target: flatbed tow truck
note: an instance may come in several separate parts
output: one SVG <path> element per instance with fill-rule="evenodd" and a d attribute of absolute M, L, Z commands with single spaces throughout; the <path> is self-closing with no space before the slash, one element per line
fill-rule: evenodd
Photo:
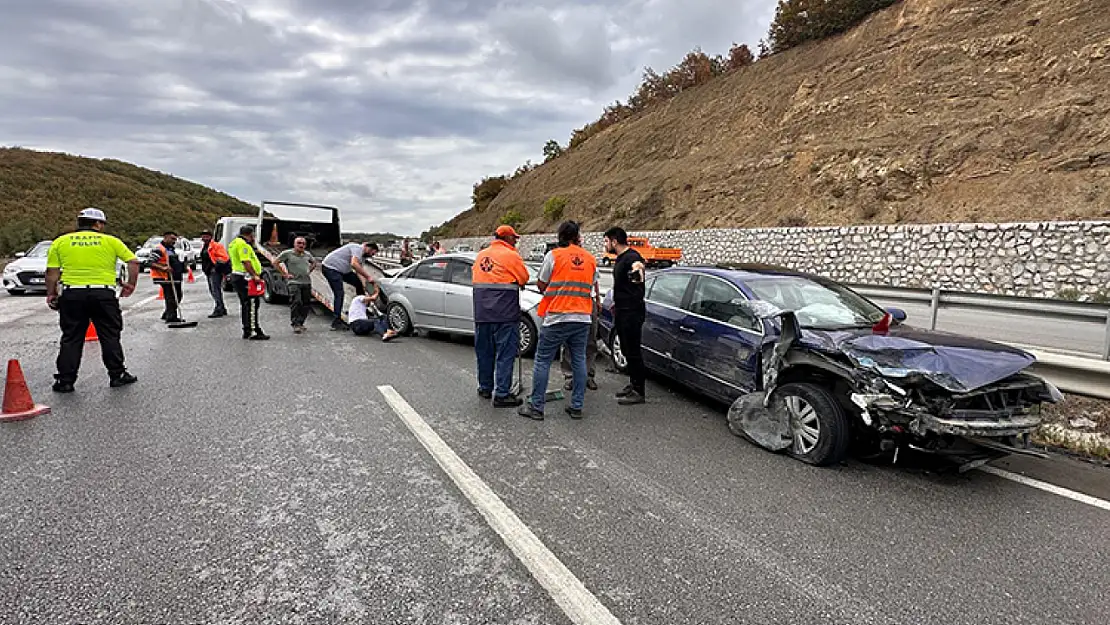
<path fill-rule="evenodd" d="M 305 237 L 307 244 L 306 249 L 319 261 L 343 244 L 338 208 L 330 206 L 290 202 L 262 201 L 258 215 L 221 217 L 216 223 L 212 238 L 226 246 L 237 236 L 241 225 L 255 226 L 256 236 L 255 247 L 262 265 L 262 277 L 266 287 L 263 299 L 270 304 L 286 304 L 289 300 L 289 286 L 276 265 L 276 257 L 283 251 L 291 248 L 296 237 Z M 313 297 L 328 309 L 333 310 L 331 290 L 320 268 L 316 266 L 311 273 Z M 366 262 L 367 266 L 382 276 L 387 275 L 385 268 L 372 262 Z M 351 301 L 355 292 L 353 287 L 347 285 L 347 301 Z M 230 285 L 224 285 L 224 291 L 230 291 Z"/>

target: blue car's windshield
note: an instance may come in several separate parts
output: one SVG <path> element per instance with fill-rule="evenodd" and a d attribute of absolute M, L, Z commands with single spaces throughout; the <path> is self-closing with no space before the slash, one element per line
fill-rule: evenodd
<path fill-rule="evenodd" d="M 848 289 L 833 282 L 817 281 L 801 276 L 776 275 L 746 279 L 745 283 L 757 299 L 769 302 L 781 309 L 794 311 L 801 327 L 815 329 L 833 329 L 874 325 L 883 318 L 884 311 Z"/>

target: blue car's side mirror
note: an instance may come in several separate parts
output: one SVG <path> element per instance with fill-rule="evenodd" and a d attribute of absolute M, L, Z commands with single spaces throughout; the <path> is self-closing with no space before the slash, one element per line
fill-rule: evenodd
<path fill-rule="evenodd" d="M 895 322 L 902 323 L 906 321 L 907 317 L 907 313 L 903 310 L 899 308 L 895 308 L 891 307 L 886 309 L 886 312 L 890 313 L 892 317 Z"/>

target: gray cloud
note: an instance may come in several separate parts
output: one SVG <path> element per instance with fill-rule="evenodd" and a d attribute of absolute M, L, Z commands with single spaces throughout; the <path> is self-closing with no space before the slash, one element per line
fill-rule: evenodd
<path fill-rule="evenodd" d="M 722 53 L 733 40 L 753 43 L 764 34 L 775 4 L 774 0 L 531 0 L 20 0 L 6 3 L 0 25 L 0 143 L 122 159 L 211 185 L 252 202 L 269 199 L 331 202 L 344 208 L 344 227 L 417 233 L 467 207 L 472 184 L 485 175 L 509 172 L 527 159 L 540 160 L 542 144 L 552 137 L 564 142 L 572 129 L 596 117 L 602 106 L 633 91 L 643 66 L 669 67 L 694 45 Z"/>

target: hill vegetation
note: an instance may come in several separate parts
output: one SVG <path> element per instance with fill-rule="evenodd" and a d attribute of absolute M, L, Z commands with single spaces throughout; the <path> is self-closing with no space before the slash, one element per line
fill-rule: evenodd
<path fill-rule="evenodd" d="M 194 237 L 203 229 L 212 227 L 218 217 L 235 214 L 257 214 L 257 207 L 215 190 L 169 175 L 112 159 L 94 159 L 58 153 L 39 152 L 18 148 L 0 148 L 0 257 L 24 250 L 39 240 L 50 239 L 74 229 L 76 213 L 86 207 L 93 206 L 103 209 L 110 220 L 108 231 L 132 247 L 170 228 L 184 236 Z"/>
<path fill-rule="evenodd" d="M 486 177 L 475 186 L 470 209 L 426 234 L 441 237 L 486 234 L 499 223 L 511 222 L 530 232 L 551 230 L 559 218 L 573 218 L 594 229 L 616 222 L 636 229 L 829 225 L 876 223 L 1098 218 L 1109 217 L 1110 105 L 1100 94 L 1110 79 L 1110 14 L 1082 0 L 781 0 L 766 40 L 759 43 L 757 55 L 735 43 L 727 56 L 710 56 L 697 48 L 663 74 L 647 68 L 640 86 L 626 101 L 607 106 L 598 120 L 574 130 L 566 147 L 552 140 L 543 146 L 544 164 L 526 163 L 511 175 Z"/>

